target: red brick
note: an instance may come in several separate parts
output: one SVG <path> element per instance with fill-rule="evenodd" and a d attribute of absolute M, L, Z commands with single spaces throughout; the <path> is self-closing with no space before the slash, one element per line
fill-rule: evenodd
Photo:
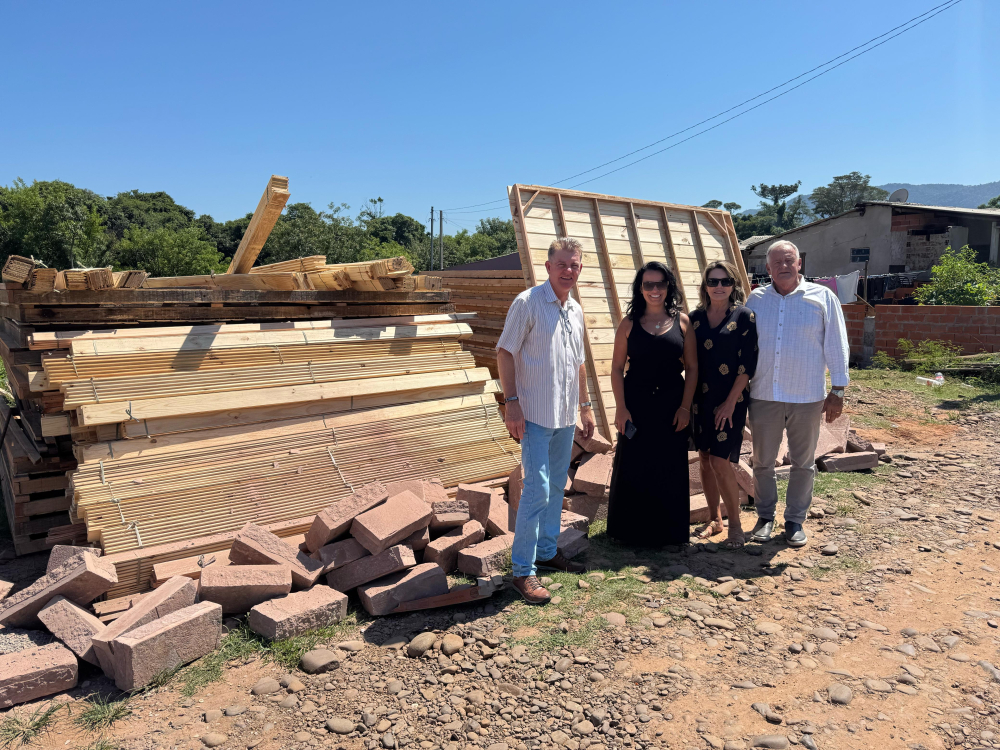
<path fill-rule="evenodd" d="M 0 602 L 0 624 L 9 627 L 24 627 L 33 626 L 38 622 L 37 613 L 53 598 L 60 595 L 79 605 L 87 604 L 108 591 L 118 580 L 114 565 L 101 558 L 89 554 L 74 558 L 42 577 L 29 586 Z"/>
<path fill-rule="evenodd" d="M 417 530 L 429 525 L 434 510 L 428 504 L 408 491 L 391 497 L 383 504 L 356 517 L 351 525 L 351 533 L 371 554 L 376 554 L 404 539 Z"/>
<path fill-rule="evenodd" d="M 93 646 L 101 667 L 108 677 L 115 678 L 114 642 L 120 636 L 176 611 L 194 604 L 197 592 L 198 584 L 195 580 L 182 576 L 176 576 L 169 579 L 158 588 L 142 597 L 129 609 L 93 637 Z"/>
<path fill-rule="evenodd" d="M 460 501 L 464 501 L 468 504 L 470 519 L 477 521 L 485 527 L 488 518 L 492 493 L 491 488 L 481 485 L 458 484 L 456 499 Z"/>
<path fill-rule="evenodd" d="M 580 494 L 565 497 L 563 503 L 564 510 L 574 513 L 587 518 L 589 522 L 594 522 L 599 511 L 600 505 L 607 501 L 602 497 L 596 497 Z"/>
<path fill-rule="evenodd" d="M 482 541 L 485 537 L 484 529 L 478 521 L 470 520 L 460 528 L 456 528 L 429 543 L 424 552 L 424 561 L 436 563 L 442 568 L 445 573 L 451 573 L 457 565 L 457 558 L 460 550 Z"/>
<path fill-rule="evenodd" d="M 383 577 L 414 566 L 416 563 L 412 549 L 405 545 L 396 545 L 376 554 L 364 557 L 333 570 L 327 574 L 327 584 L 338 591 L 346 593 L 357 587 Z"/>
<path fill-rule="evenodd" d="M 424 563 L 406 571 L 400 572 L 359 587 L 358 592 L 362 605 L 368 613 L 374 616 L 381 616 L 389 614 L 400 604 L 422 598 L 448 593 L 447 578 L 443 570 L 435 563 Z"/>
<path fill-rule="evenodd" d="M 322 573 L 324 567 L 322 563 L 311 558 L 272 533 L 252 523 L 246 524 L 235 537 L 229 555 L 232 565 L 287 565 L 291 570 L 293 585 L 300 588 L 307 588 L 313 585 Z"/>
<path fill-rule="evenodd" d="M 603 436 L 595 429 L 593 436 L 589 440 L 584 437 L 582 429 L 582 425 L 578 419 L 574 435 L 574 441 L 583 448 L 585 452 L 590 453 L 604 454 L 609 452 L 612 447 L 612 443 Z"/>
<path fill-rule="evenodd" d="M 270 599 L 287 595 L 291 591 L 292 577 L 290 567 L 283 565 L 236 565 L 224 566 L 210 565 L 202 570 L 199 593 L 201 600 L 221 604 L 224 614 L 240 614 L 245 613 L 255 606 Z"/>
<path fill-rule="evenodd" d="M 561 530 L 572 528 L 586 532 L 589 528 L 589 519 L 584 515 L 578 514 L 565 509 L 561 513 L 560 526 Z"/>
<path fill-rule="evenodd" d="M 613 457 L 608 454 L 592 454 L 581 461 L 573 482 L 573 487 L 579 492 L 595 496 L 603 496 L 609 483 L 613 464 Z"/>
<path fill-rule="evenodd" d="M 430 541 L 430 531 L 429 527 L 424 527 L 414 532 L 400 543 L 411 547 L 415 552 L 421 552 L 426 548 Z"/>
<path fill-rule="evenodd" d="M 34 700 L 71 689 L 76 686 L 78 677 L 78 665 L 76 656 L 62 645 L 55 643 L 0 655 L 0 709 L 5 709 L 17 704 Z"/>
<path fill-rule="evenodd" d="M 306 535 L 306 543 L 311 553 L 315 551 L 348 532 L 355 517 L 385 502 L 389 498 L 388 488 L 381 483 L 375 482 L 363 486 L 358 491 L 318 514 Z"/>
<path fill-rule="evenodd" d="M 485 530 L 490 537 L 503 535 L 511 533 L 511 528 L 509 524 L 509 508 L 501 489 L 497 488 L 492 492 L 488 517 L 485 526 Z"/>
<path fill-rule="evenodd" d="M 435 501 L 432 506 L 434 512 L 430 520 L 430 530 L 439 533 L 443 531 L 461 526 L 470 520 L 470 510 L 467 502 L 462 500 Z"/>
<path fill-rule="evenodd" d="M 222 607 L 214 602 L 199 602 L 164 616 L 117 638 L 114 642 L 116 685 L 120 690 L 128 691 L 148 684 L 158 675 L 193 661 L 215 650 L 221 637 L 222 619 Z"/>
<path fill-rule="evenodd" d="M 324 574 L 334 569 L 355 561 L 370 554 L 355 538 L 348 538 L 324 546 L 318 550 L 318 558 L 324 566 Z"/>
<path fill-rule="evenodd" d="M 502 572 L 507 551 L 512 547 L 513 535 L 502 535 L 479 543 L 459 551 L 457 564 L 460 571 L 473 576 L 482 576 Z"/>
<path fill-rule="evenodd" d="M 90 554 L 97 557 L 102 556 L 102 550 L 99 548 L 68 545 L 54 545 L 51 550 L 48 562 L 46 568 L 46 574 L 50 573 L 56 568 L 83 554 Z"/>
<path fill-rule="evenodd" d="M 347 614 L 347 595 L 327 586 L 317 585 L 306 591 L 296 592 L 283 597 L 270 600 L 253 607 L 248 618 L 248 626 L 255 632 L 271 640 L 282 640 L 300 635 L 311 630 L 329 626 L 340 622 Z"/>
<path fill-rule="evenodd" d="M 75 653 L 81 659 L 95 665 L 100 665 L 93 647 L 93 637 L 105 628 L 105 624 L 92 614 L 64 597 L 56 596 L 39 612 L 38 617 L 49 631 Z"/>
<path fill-rule="evenodd" d="M 878 464 L 878 454 L 873 451 L 867 452 L 836 454 L 823 457 L 819 462 L 820 466 L 824 471 L 833 472 L 841 472 L 856 471 L 875 468 Z"/>

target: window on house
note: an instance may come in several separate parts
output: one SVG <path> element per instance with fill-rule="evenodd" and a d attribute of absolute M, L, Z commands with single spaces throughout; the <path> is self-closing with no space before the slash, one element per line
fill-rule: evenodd
<path fill-rule="evenodd" d="M 889 273 L 902 273 L 906 271 L 906 265 L 889 265 Z"/>
<path fill-rule="evenodd" d="M 870 248 L 864 247 L 866 248 L 851 248 L 850 253 L 850 262 L 855 263 L 864 263 L 870 259 Z"/>

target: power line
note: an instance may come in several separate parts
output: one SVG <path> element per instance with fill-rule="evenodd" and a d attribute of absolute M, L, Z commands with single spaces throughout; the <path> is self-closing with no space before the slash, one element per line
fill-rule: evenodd
<path fill-rule="evenodd" d="M 625 159 L 725 115 L 822 68 L 828 69 L 783 92 L 676 143 L 622 166 L 572 186 L 583 185 L 631 166 L 659 154 L 729 122 L 795 90 L 808 83 L 909 31 L 956 5 L 963 0 L 946 0 L 946 1 L 831 59 L 748 99 L 701 121 L 651 143 L 589 169 L 552 183 L 558 185 Z M 493 209 L 470 211 L 463 209 L 473 209 L 485 206 L 495 206 L 506 203 L 504 199 L 448 209 L 453 213 L 483 213 Z M 864 47 L 863 51 L 831 67 L 833 63 Z M 878 44 L 872 44 L 881 39 Z"/>

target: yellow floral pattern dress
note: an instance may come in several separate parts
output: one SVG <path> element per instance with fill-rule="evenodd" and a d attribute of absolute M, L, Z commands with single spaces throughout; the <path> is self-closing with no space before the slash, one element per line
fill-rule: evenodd
<path fill-rule="evenodd" d="M 702 309 L 695 310 L 690 316 L 698 344 L 699 386 L 696 390 L 692 411 L 691 425 L 694 442 L 698 450 L 738 462 L 749 403 L 749 385 L 741 392 L 732 417 L 732 428 L 727 422 L 720 430 L 715 427 L 715 411 L 727 398 L 738 375 L 745 374 L 752 378 L 756 368 L 758 353 L 755 314 L 745 306 L 733 306 L 718 326 L 712 327 L 709 323 L 706 311 Z"/>

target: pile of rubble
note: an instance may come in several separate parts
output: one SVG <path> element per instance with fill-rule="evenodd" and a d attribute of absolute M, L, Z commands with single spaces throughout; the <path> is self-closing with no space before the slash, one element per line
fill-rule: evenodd
<path fill-rule="evenodd" d="M 45 576 L 0 603 L 0 626 L 26 628 L 44 626 L 59 642 L 0 656 L 0 709 L 75 687 L 80 659 L 100 667 L 124 691 L 146 686 L 159 675 L 202 657 L 217 648 L 223 632 L 223 616 L 246 616 L 250 629 L 271 640 L 285 639 L 340 621 L 347 613 L 348 595 L 355 592 L 360 605 L 373 617 L 488 598 L 502 583 L 502 572 L 513 538 L 508 519 L 517 513 L 509 508 L 502 489 L 479 485 L 460 485 L 454 499 L 437 480 L 371 483 L 316 515 L 302 545 L 297 546 L 250 522 L 237 534 L 228 556 L 209 560 L 196 574 L 172 576 L 153 591 L 130 600 L 130 605 L 108 623 L 85 608 L 118 584 L 116 569 L 97 549 L 63 546 L 54 548 Z M 588 517 L 564 510 L 560 549 L 572 557 L 586 549 Z M 477 584 L 461 583 L 450 589 L 448 575 L 457 572 L 477 579 Z"/>

